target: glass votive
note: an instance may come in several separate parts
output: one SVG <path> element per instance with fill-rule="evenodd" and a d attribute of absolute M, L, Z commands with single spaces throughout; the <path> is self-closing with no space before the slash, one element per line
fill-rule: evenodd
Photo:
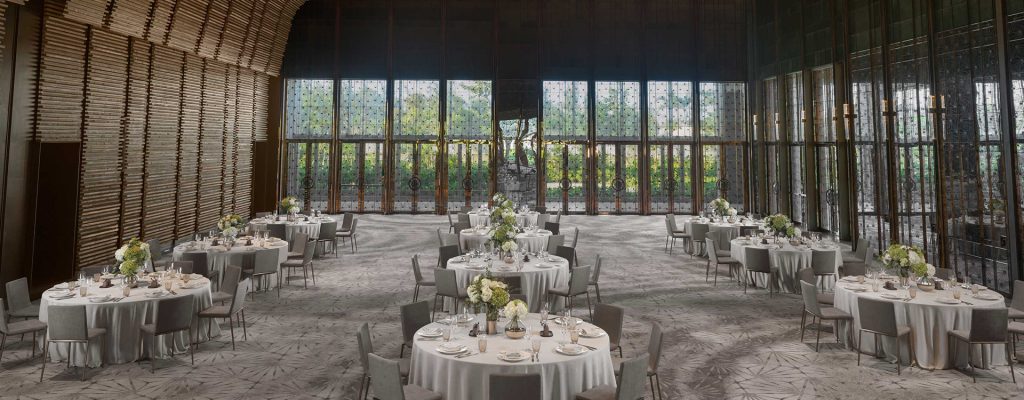
<path fill-rule="evenodd" d="M 83 284 L 79 286 L 79 295 L 82 297 L 86 297 L 88 294 L 88 288 L 86 284 Z"/>
<path fill-rule="evenodd" d="M 130 285 L 124 284 L 122 284 L 122 291 L 123 297 L 129 297 L 130 295 L 131 290 Z"/>
<path fill-rule="evenodd" d="M 487 348 L 487 340 L 486 336 L 481 336 L 478 340 L 478 349 L 480 353 L 485 353 Z"/>

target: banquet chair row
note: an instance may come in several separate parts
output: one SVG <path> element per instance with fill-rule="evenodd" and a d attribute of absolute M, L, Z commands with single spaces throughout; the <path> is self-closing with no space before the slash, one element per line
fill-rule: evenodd
<path fill-rule="evenodd" d="M 676 240 L 677 239 L 682 239 L 684 248 L 688 247 L 690 244 L 692 236 L 682 229 L 679 229 L 676 222 L 674 214 L 666 214 L 665 217 L 666 230 L 665 247 L 665 252 L 672 254 Z"/>

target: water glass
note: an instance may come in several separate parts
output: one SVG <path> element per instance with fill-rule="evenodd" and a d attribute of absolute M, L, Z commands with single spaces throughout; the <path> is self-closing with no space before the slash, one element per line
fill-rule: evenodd
<path fill-rule="evenodd" d="M 450 324 L 444 329 L 443 330 L 443 341 L 445 342 L 449 342 L 451 338 L 452 330 L 454 326 L 454 324 Z"/>
<path fill-rule="evenodd" d="M 572 344 L 577 344 L 579 339 L 579 331 L 574 325 L 573 327 L 569 329 L 570 340 Z"/>
<path fill-rule="evenodd" d="M 478 349 L 480 353 L 486 353 L 487 345 L 487 339 L 486 335 L 482 335 L 478 340 Z"/>
<path fill-rule="evenodd" d="M 953 287 L 952 290 L 952 295 L 955 300 L 960 300 L 961 296 L 961 293 L 959 288 L 957 287 Z"/>
<path fill-rule="evenodd" d="M 79 287 L 79 295 L 82 297 L 86 297 L 88 294 L 88 281 L 84 280 L 83 280 Z"/>
<path fill-rule="evenodd" d="M 910 286 L 908 289 L 908 294 L 911 299 L 917 298 L 916 297 L 917 291 L 917 287 L 915 286 Z"/>
<path fill-rule="evenodd" d="M 540 337 L 533 337 L 531 340 L 531 347 L 534 354 L 540 353 L 539 352 L 541 348 L 541 341 Z"/>

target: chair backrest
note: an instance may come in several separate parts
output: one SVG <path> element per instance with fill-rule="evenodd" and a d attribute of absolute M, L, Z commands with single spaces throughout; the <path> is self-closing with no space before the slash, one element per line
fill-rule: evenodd
<path fill-rule="evenodd" d="M 236 313 L 244 307 L 245 298 L 251 286 L 251 280 L 247 278 L 239 282 L 235 290 L 233 299 L 231 303 L 230 310 L 231 314 Z"/>
<path fill-rule="evenodd" d="M 286 225 L 282 223 L 271 223 L 267 225 L 268 232 L 270 236 L 278 238 L 282 240 L 286 240 L 287 232 Z"/>
<path fill-rule="evenodd" d="M 404 341 L 411 342 L 414 338 L 416 332 L 421 328 L 431 323 L 431 309 L 428 301 L 425 300 L 401 306 L 400 309 L 401 325 Z"/>
<path fill-rule="evenodd" d="M 657 372 L 663 345 L 664 335 L 659 324 L 655 323 L 652 326 L 648 345 L 649 367 L 652 372 Z"/>
<path fill-rule="evenodd" d="M 760 230 L 758 226 L 741 226 L 739 229 L 739 235 L 742 236 L 749 236 L 754 233 L 758 232 Z"/>
<path fill-rule="evenodd" d="M 858 238 L 856 243 L 855 256 L 865 262 L 866 264 L 869 260 L 870 243 L 866 239 L 862 238 Z"/>
<path fill-rule="evenodd" d="M 449 211 L 447 214 L 449 225 L 453 227 L 455 222 L 452 218 L 452 215 L 457 215 L 458 213 L 454 211 Z"/>
<path fill-rule="evenodd" d="M 936 269 L 935 276 L 937 278 L 945 280 L 951 280 L 955 275 L 954 269 L 937 267 Z"/>
<path fill-rule="evenodd" d="M 188 295 L 158 300 L 156 307 L 155 328 L 155 334 L 160 335 L 166 333 L 179 331 L 191 328 L 192 319 L 195 312 L 193 302 L 195 296 Z"/>
<path fill-rule="evenodd" d="M 31 302 L 27 277 L 23 277 L 6 283 L 6 293 L 9 306 L 11 310 L 19 310 L 32 306 Z"/>
<path fill-rule="evenodd" d="M 536 224 L 536 226 L 540 227 L 544 227 L 546 224 L 548 220 L 549 215 L 544 212 L 540 212 L 537 217 Z"/>
<path fill-rule="evenodd" d="M 254 274 L 266 274 L 275 273 L 278 271 L 279 263 L 279 249 L 260 249 L 255 251 L 253 268 Z"/>
<path fill-rule="evenodd" d="M 691 238 L 695 243 L 698 243 L 705 240 L 710 228 L 708 224 L 696 223 L 692 223 L 689 225 Z"/>
<path fill-rule="evenodd" d="M 632 359 L 622 361 L 620 381 L 616 389 L 616 400 L 636 400 L 644 397 L 648 363 L 649 365 L 649 355 L 645 354 Z"/>
<path fill-rule="evenodd" d="M 804 268 L 798 271 L 798 277 L 801 282 L 805 282 L 816 285 L 817 283 L 817 278 L 814 272 L 813 268 Z"/>
<path fill-rule="evenodd" d="M 309 236 L 307 233 L 297 232 L 293 234 L 291 246 L 292 247 L 291 251 L 297 253 L 304 253 L 305 248 L 309 242 Z"/>
<path fill-rule="evenodd" d="M 471 206 L 464 205 L 460 207 L 460 212 L 463 213 L 467 213 L 473 210 L 473 207 Z"/>
<path fill-rule="evenodd" d="M 454 228 L 454 233 L 459 234 L 464 230 L 468 229 L 472 227 L 470 223 L 468 222 L 456 222 Z"/>
<path fill-rule="evenodd" d="M 231 294 L 234 294 L 241 279 L 242 271 L 241 267 L 233 265 L 225 265 L 222 280 L 220 288 L 220 292 Z"/>
<path fill-rule="evenodd" d="M 597 303 L 594 308 L 593 324 L 604 330 L 607 334 L 610 342 L 616 344 L 620 343 L 621 336 L 623 328 L 624 316 L 624 309 L 620 307 L 601 303 Z"/>
<path fill-rule="evenodd" d="M 862 296 L 858 298 L 858 310 L 861 328 L 891 336 L 895 336 L 897 332 L 896 317 L 894 303 L 887 301 L 869 298 Z"/>
<path fill-rule="evenodd" d="M 8 317 L 7 312 L 4 306 L 4 299 L 0 297 L 0 333 L 6 334 L 9 332 L 7 322 Z"/>
<path fill-rule="evenodd" d="M 349 232 L 353 235 L 355 234 L 358 224 L 359 219 L 358 218 L 354 218 L 351 225 L 350 226 Z"/>
<path fill-rule="evenodd" d="M 665 218 L 666 220 L 666 225 L 667 233 L 670 237 L 674 232 L 679 230 L 674 214 L 666 214 Z"/>
<path fill-rule="evenodd" d="M 547 251 L 552 254 L 556 252 L 557 248 L 564 245 L 564 236 L 555 234 L 548 237 L 548 242 Z"/>
<path fill-rule="evenodd" d="M 337 228 L 337 221 L 331 221 L 329 222 L 323 222 L 320 224 L 320 228 L 318 236 L 318 240 L 334 240 L 336 236 Z"/>
<path fill-rule="evenodd" d="M 522 293 L 522 276 L 504 276 L 496 278 L 506 284 L 506 289 L 509 294 L 517 294 Z"/>
<path fill-rule="evenodd" d="M 439 242 L 439 246 L 447 246 L 452 245 L 459 246 L 459 237 L 457 233 L 449 233 L 441 232 L 439 228 L 437 233 Z"/>
<path fill-rule="evenodd" d="M 716 240 L 709 235 L 705 237 L 705 241 L 707 246 L 707 253 L 709 257 L 710 262 L 714 264 L 719 264 L 719 260 L 717 252 L 718 252 L 718 248 Z"/>
<path fill-rule="evenodd" d="M 973 308 L 971 314 L 970 342 L 1003 342 L 1007 341 L 1008 311 L 1006 308 L 985 309 L 977 308 Z"/>
<path fill-rule="evenodd" d="M 560 210 L 556 212 L 553 219 L 548 219 L 551 221 L 557 224 L 560 223 L 560 218 L 562 215 L 562 211 Z"/>
<path fill-rule="evenodd" d="M 571 269 L 576 265 L 575 260 L 575 249 L 571 247 L 565 246 L 558 246 L 556 249 L 555 255 L 559 257 L 565 258 L 568 262 Z"/>
<path fill-rule="evenodd" d="M 419 283 L 423 281 L 423 277 L 421 269 L 419 262 L 419 258 L 418 254 L 414 254 L 411 259 L 415 280 L 415 282 Z"/>
<path fill-rule="evenodd" d="M 468 214 L 466 213 L 461 213 L 461 212 L 457 214 L 457 224 L 463 224 L 466 226 L 470 226 L 472 225 L 471 220 Z"/>
<path fill-rule="evenodd" d="M 1015 280 L 1013 288 L 1013 296 L 1011 301 L 1010 306 L 1011 307 L 1018 310 L 1024 310 L 1024 281 L 1020 280 Z"/>
<path fill-rule="evenodd" d="M 145 242 L 149 245 L 149 249 L 152 259 L 158 259 L 162 256 L 163 252 L 163 248 L 160 239 L 150 239 Z"/>
<path fill-rule="evenodd" d="M 593 284 L 598 282 L 601 271 L 602 263 L 602 258 L 599 253 L 595 258 L 595 263 L 593 267 L 593 270 L 590 283 Z"/>
<path fill-rule="evenodd" d="M 368 354 L 370 382 L 372 390 L 376 399 L 383 400 L 405 400 L 398 361 L 389 360 L 372 353 Z"/>
<path fill-rule="evenodd" d="M 354 217 L 352 213 L 345 213 L 343 216 L 342 224 L 340 229 L 343 231 L 347 231 L 351 230 L 353 222 Z"/>
<path fill-rule="evenodd" d="M 444 269 L 435 269 L 435 275 L 436 293 L 441 296 L 445 296 L 457 298 L 459 294 L 456 274 L 455 270 Z"/>
<path fill-rule="evenodd" d="M 512 293 L 508 296 L 510 301 L 515 300 L 520 300 L 524 302 L 524 303 L 528 303 L 528 298 L 526 294 L 518 293 Z"/>
<path fill-rule="evenodd" d="M 490 400 L 538 400 L 543 398 L 542 393 L 541 374 L 491 374 L 489 378 L 489 395 Z"/>
<path fill-rule="evenodd" d="M 745 247 L 743 250 L 744 252 L 744 265 L 748 270 L 756 272 L 770 272 L 770 257 L 768 248 Z"/>
<path fill-rule="evenodd" d="M 559 233 L 559 223 L 555 222 L 546 222 L 544 225 L 544 229 L 549 231 L 554 235 L 560 234 Z"/>
<path fill-rule="evenodd" d="M 579 231 L 578 227 L 573 227 L 573 233 L 572 237 L 573 237 L 571 244 L 569 247 L 571 247 L 575 249 L 577 245 L 579 235 Z"/>
<path fill-rule="evenodd" d="M 836 274 L 836 257 L 837 253 L 832 250 L 812 250 L 812 268 L 815 273 L 819 275 Z"/>
<path fill-rule="evenodd" d="M 367 323 L 363 323 L 357 332 L 357 342 L 359 349 L 361 366 L 363 369 L 364 374 L 369 374 L 369 354 L 374 352 L 373 351 L 372 339 L 370 335 L 369 327 Z"/>
<path fill-rule="evenodd" d="M 817 299 L 817 289 L 816 285 L 801 281 L 801 293 L 806 310 L 816 316 L 821 316 L 821 311 Z"/>
<path fill-rule="evenodd" d="M 59 341 L 84 341 L 88 340 L 88 331 L 86 311 L 85 305 L 75 305 L 73 306 L 56 306 L 48 307 L 47 311 L 48 317 L 48 333 L 50 340 Z"/>
<path fill-rule="evenodd" d="M 92 278 L 96 273 L 102 274 L 104 271 L 104 269 L 110 267 L 109 265 L 95 265 L 93 266 L 82 267 L 79 271 L 80 274 L 84 274 L 88 278 Z"/>
<path fill-rule="evenodd" d="M 449 260 L 460 255 L 460 250 L 458 244 L 454 244 L 450 245 L 446 245 L 439 247 L 439 260 L 441 268 L 446 268 Z"/>
<path fill-rule="evenodd" d="M 182 256 L 183 260 L 175 261 L 171 262 L 168 267 L 175 270 L 180 269 L 182 273 L 187 273 L 189 274 L 194 273 L 195 267 L 198 264 L 206 258 L 206 253 L 184 253 Z"/>
<path fill-rule="evenodd" d="M 316 247 L 313 242 L 307 241 L 305 246 L 303 250 L 303 264 L 306 265 L 310 264 L 312 261 L 315 253 Z"/>
<path fill-rule="evenodd" d="M 570 276 L 569 291 L 569 295 L 580 295 L 586 293 L 589 284 L 590 274 L 593 267 L 587 266 L 573 269 Z"/>
<path fill-rule="evenodd" d="M 843 276 L 855 276 L 866 275 L 867 268 L 865 263 L 843 263 Z"/>
<path fill-rule="evenodd" d="M 261 218 L 266 217 L 272 215 L 272 212 L 256 212 L 255 214 L 255 218 Z"/>

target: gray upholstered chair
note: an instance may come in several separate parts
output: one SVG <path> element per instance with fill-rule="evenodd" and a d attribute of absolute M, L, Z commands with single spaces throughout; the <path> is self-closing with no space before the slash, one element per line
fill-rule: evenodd
<path fill-rule="evenodd" d="M 457 215 L 456 226 L 462 225 L 463 226 L 472 226 L 472 222 L 467 212 L 460 212 L 455 215 Z M 460 230 L 456 229 L 456 234 Z"/>
<path fill-rule="evenodd" d="M 146 268 L 147 272 L 152 272 L 156 270 L 156 266 L 164 264 L 167 261 L 163 253 L 164 249 L 160 240 L 158 239 L 151 239 L 146 241 L 149 246 L 150 253 L 151 259 Z"/>
<path fill-rule="evenodd" d="M 217 304 L 222 304 L 233 299 L 235 291 L 242 276 L 242 267 L 231 265 L 226 265 L 224 268 L 224 273 L 223 280 L 218 290 L 212 294 L 212 303 Z"/>
<path fill-rule="evenodd" d="M 331 221 L 329 222 L 323 222 L 320 224 L 320 228 L 318 236 L 316 240 L 316 244 L 319 249 L 318 252 L 321 256 L 327 252 L 327 246 L 330 245 L 331 253 L 337 255 L 337 221 Z"/>
<path fill-rule="evenodd" d="M 553 254 L 557 256 L 566 259 L 568 262 L 570 269 L 576 268 L 576 264 L 575 249 L 571 247 L 565 246 L 558 246 Z"/>
<path fill-rule="evenodd" d="M 690 253 L 691 257 L 694 255 L 702 255 L 704 251 L 704 247 L 706 243 L 706 239 L 710 228 L 708 224 L 698 223 L 690 223 L 690 234 L 693 245 Z"/>
<path fill-rule="evenodd" d="M 772 267 L 770 263 L 770 257 L 768 248 L 744 247 L 744 265 L 747 276 L 743 279 L 744 283 L 744 293 L 746 293 L 747 281 L 753 279 L 752 274 L 761 273 L 768 274 L 768 288 L 771 297 L 775 287 L 775 281 L 778 270 L 778 267 Z"/>
<path fill-rule="evenodd" d="M 820 343 L 821 324 L 814 321 L 817 319 L 823 321 L 833 321 L 835 334 L 838 342 L 839 340 L 838 332 L 839 328 L 839 321 L 852 323 L 853 319 L 852 315 L 842 310 L 832 307 L 821 307 L 817 299 L 817 289 L 816 285 L 805 282 L 800 282 L 804 307 L 801 317 L 801 343 L 803 340 L 805 331 L 807 327 L 806 320 L 806 314 L 812 315 L 812 320 L 811 324 L 815 324 L 817 332 L 815 347 L 815 351 L 818 351 Z M 848 327 L 852 324 L 848 324 Z"/>
<path fill-rule="evenodd" d="M 349 230 L 338 232 L 336 235 L 337 238 L 341 239 L 343 244 L 344 244 L 345 239 L 350 239 L 350 245 L 351 253 L 353 254 L 357 251 L 358 247 L 356 239 L 357 235 L 357 231 L 358 219 L 356 218 L 352 220 Z"/>
<path fill-rule="evenodd" d="M 539 211 L 536 222 L 536 226 L 540 228 L 543 228 L 547 222 L 549 217 L 549 214 L 542 212 Z"/>
<path fill-rule="evenodd" d="M 812 250 L 812 268 L 816 277 L 821 277 L 820 284 L 823 292 L 825 289 L 825 277 L 831 277 L 834 284 L 837 278 L 836 263 L 836 252 L 832 250 Z"/>
<path fill-rule="evenodd" d="M 588 290 L 587 290 L 592 267 L 587 266 L 576 268 L 571 270 L 570 277 L 569 286 L 565 287 L 558 287 L 549 289 L 547 293 L 549 303 L 552 296 L 562 297 L 566 299 L 567 307 L 572 308 L 574 297 L 581 295 L 586 295 L 587 299 L 588 312 L 591 320 L 593 320 L 593 314 Z"/>
<path fill-rule="evenodd" d="M 559 229 L 560 224 L 557 222 L 546 222 L 544 225 L 544 229 L 551 232 L 554 236 L 560 234 Z"/>
<path fill-rule="evenodd" d="M 647 376 L 649 380 L 652 393 L 652 399 L 659 398 L 663 399 L 663 396 L 660 384 L 660 378 L 658 375 L 658 370 L 664 335 L 659 324 L 655 323 L 652 326 L 649 339 L 647 353 L 649 357 L 649 362 Z M 615 373 L 617 377 L 621 375 L 620 365 L 621 360 L 613 357 L 613 362 L 616 368 Z"/>
<path fill-rule="evenodd" d="M 726 265 L 729 269 L 731 275 L 733 270 L 741 267 L 741 263 L 737 260 L 727 256 L 723 256 L 720 254 L 716 240 L 710 237 L 706 237 L 705 241 L 707 246 L 708 260 L 706 267 L 706 282 L 708 282 L 710 270 L 713 264 L 715 270 L 714 281 L 714 286 L 717 286 L 718 268 L 722 265 Z"/>
<path fill-rule="evenodd" d="M 405 305 L 400 307 L 401 326 L 403 337 L 403 342 L 400 348 L 400 357 L 404 356 L 404 349 L 407 347 L 411 349 L 414 341 L 416 332 L 423 327 L 431 323 L 432 318 L 430 304 L 425 300 Z"/>
<path fill-rule="evenodd" d="M 235 343 L 234 326 L 236 322 L 240 324 L 243 329 L 243 339 L 247 341 L 247 335 L 244 308 L 245 297 L 251 285 L 251 281 L 247 279 L 238 283 L 233 297 L 228 305 L 214 305 L 199 312 L 197 317 L 210 319 L 208 327 L 208 337 L 211 337 L 211 325 L 215 322 L 211 319 L 218 318 L 228 318 L 232 344 L 232 349 L 235 350 Z"/>
<path fill-rule="evenodd" d="M 560 219 L 562 215 L 562 211 L 560 210 L 558 210 L 553 216 L 553 218 L 549 218 L 549 221 L 558 224 L 560 223 Z"/>
<path fill-rule="evenodd" d="M 620 378 L 617 387 L 607 385 L 603 385 L 592 388 L 576 395 L 575 400 L 635 400 L 644 398 L 644 379 L 649 363 L 649 356 L 645 354 L 635 358 L 622 361 L 620 369 Z"/>
<path fill-rule="evenodd" d="M 435 281 L 425 279 L 422 273 L 421 267 L 419 261 L 419 257 L 417 253 L 412 256 L 412 265 L 415 279 L 414 296 L 413 302 L 418 301 L 418 297 L 421 287 L 435 287 L 436 285 Z"/>
<path fill-rule="evenodd" d="M 296 232 L 293 236 L 292 240 L 291 249 L 288 253 L 288 259 L 302 259 L 304 255 L 306 246 L 309 245 L 309 235 L 305 233 L 300 232 Z"/>
<path fill-rule="evenodd" d="M 6 283 L 6 291 L 10 318 L 24 318 L 26 319 L 39 317 L 39 305 L 31 302 L 27 277 L 23 277 Z"/>
<path fill-rule="evenodd" d="M 548 237 L 548 243 L 546 251 L 551 254 L 555 254 L 557 248 L 564 245 L 564 241 L 565 239 L 563 235 L 554 234 Z"/>
<path fill-rule="evenodd" d="M 355 216 L 351 213 L 345 213 L 342 217 L 342 224 L 336 228 L 338 233 L 344 232 L 348 232 L 352 230 L 352 224 Z"/>
<path fill-rule="evenodd" d="M 674 249 L 674 245 L 677 239 L 682 239 L 684 247 L 691 241 L 691 235 L 682 230 L 679 229 L 676 222 L 674 214 L 666 214 L 665 218 L 666 228 L 665 251 L 671 254 Z"/>
<path fill-rule="evenodd" d="M 195 269 L 194 266 L 200 262 L 206 261 L 207 253 L 184 253 L 182 256 L 182 260 L 173 261 L 167 265 L 169 269 L 176 270 L 180 270 L 181 273 L 186 274 L 193 274 Z"/>
<path fill-rule="evenodd" d="M 540 373 L 534 374 L 491 374 L 489 377 L 489 396 L 490 400 L 539 400 L 543 398 L 542 393 L 542 382 Z"/>
<path fill-rule="evenodd" d="M 32 319 L 9 323 L 7 322 L 8 316 L 4 304 L 4 300 L 0 297 L 0 361 L 1 361 L 8 336 L 19 335 L 23 335 L 27 333 L 32 333 L 32 356 L 34 359 L 36 347 L 36 332 L 43 332 L 44 337 L 47 328 L 47 324 L 37 319 Z"/>
<path fill-rule="evenodd" d="M 312 274 L 313 284 L 316 285 L 315 276 L 312 271 L 313 267 L 313 257 L 315 250 L 315 244 L 308 242 L 304 248 L 302 259 L 291 259 L 291 258 L 280 264 L 281 269 L 287 270 L 287 276 L 283 273 L 278 273 L 278 283 L 279 291 L 283 281 L 288 282 L 294 277 L 291 275 L 292 269 L 301 268 L 303 272 L 303 278 L 304 288 L 308 288 L 307 279 L 309 274 Z M 307 273 L 307 267 L 309 270 Z"/>
<path fill-rule="evenodd" d="M 860 365 L 861 354 L 863 353 L 861 346 L 863 332 L 873 333 L 875 346 L 875 354 L 879 354 L 878 347 L 880 342 L 879 335 L 896 338 L 897 371 L 901 375 L 901 359 L 900 340 L 903 336 L 907 336 L 909 349 L 912 360 L 916 358 L 911 327 L 897 325 L 894 303 L 887 301 L 863 297 L 858 297 L 858 309 L 860 317 L 860 328 L 857 339 L 858 365 Z"/>
<path fill-rule="evenodd" d="M 437 268 L 434 272 L 436 287 L 435 301 L 431 317 L 433 321 L 440 298 L 443 302 L 443 297 L 451 298 L 456 308 L 450 311 L 454 313 L 458 311 L 458 305 L 459 301 L 463 301 L 469 298 L 465 288 L 458 284 L 455 270 L 443 269 Z"/>
<path fill-rule="evenodd" d="M 452 233 L 454 230 L 455 224 L 455 220 L 452 219 L 452 215 L 456 215 L 459 213 L 454 211 L 448 211 L 447 216 L 449 224 L 449 231 L 447 232 Z M 438 231 L 439 233 L 439 228 Z"/>
<path fill-rule="evenodd" d="M 579 233 L 579 228 L 577 227 L 573 227 L 572 241 L 569 247 L 575 249 L 577 245 L 578 241 Z"/>
<path fill-rule="evenodd" d="M 455 235 L 460 238 L 460 240 L 456 242 L 460 244 L 461 244 L 461 237 L 462 231 L 472 228 L 472 227 L 469 223 L 457 222 L 456 221 L 455 228 Z M 470 249 L 466 249 L 464 250 L 468 250 Z"/>
<path fill-rule="evenodd" d="M 368 395 L 370 379 L 369 358 L 369 354 L 374 353 L 372 338 L 368 323 L 363 323 L 357 333 L 357 342 L 359 347 L 361 368 L 363 369 L 363 376 L 360 387 L 360 398 L 364 398 Z M 402 358 L 398 360 L 401 378 L 408 378 L 410 365 L 409 359 Z"/>
<path fill-rule="evenodd" d="M 844 263 L 842 266 L 842 276 L 862 276 L 867 274 L 867 265 L 863 263 Z"/>
<path fill-rule="evenodd" d="M 243 269 L 243 275 L 252 278 L 257 287 L 249 293 L 254 293 L 258 290 L 269 290 L 270 284 L 270 275 L 279 273 L 279 250 L 275 249 L 256 249 L 252 257 L 253 261 L 252 268 Z M 278 298 L 280 295 L 280 288 L 278 285 Z"/>
<path fill-rule="evenodd" d="M 863 264 L 867 262 L 870 256 L 870 244 L 865 238 L 858 238 L 854 249 L 850 252 L 842 252 L 842 264 L 857 263 Z"/>
<path fill-rule="evenodd" d="M 1008 318 L 1011 320 L 1024 319 L 1024 281 L 1016 280 L 1014 283 L 1013 291 L 1014 295 L 1008 309 Z"/>
<path fill-rule="evenodd" d="M 596 298 L 598 303 L 602 302 L 600 294 L 599 279 L 601 271 L 603 258 L 598 254 L 595 259 L 595 263 L 593 266 L 593 270 L 590 281 L 587 285 L 595 287 Z"/>
<path fill-rule="evenodd" d="M 522 276 L 504 276 L 496 278 L 506 284 L 506 289 L 509 294 L 522 294 Z"/>
<path fill-rule="evenodd" d="M 220 281 L 219 271 L 212 271 L 209 267 L 208 254 L 205 252 L 187 252 L 182 255 L 182 261 L 191 261 L 190 269 L 186 271 L 183 266 L 182 272 L 198 274 L 208 278 L 215 283 Z M 169 264 L 177 269 L 179 261 L 174 261 Z"/>
<path fill-rule="evenodd" d="M 813 285 L 817 285 L 818 279 L 812 268 L 805 268 L 798 271 L 798 277 L 800 281 L 809 283 Z M 822 304 L 830 305 L 830 306 L 834 304 L 834 293 L 818 293 L 817 296 L 818 302 Z"/>
<path fill-rule="evenodd" d="M 76 305 L 72 306 L 52 306 L 47 309 L 49 322 L 47 335 L 44 335 L 44 341 L 43 364 L 40 375 L 40 382 L 42 382 L 45 371 L 46 360 L 48 357 L 49 345 L 55 343 L 68 343 L 68 363 L 76 346 L 72 346 L 72 343 L 81 343 L 86 345 L 85 364 L 81 372 L 81 380 L 85 379 L 86 370 L 91 362 L 91 352 L 88 347 L 93 339 L 106 334 L 106 329 L 100 328 L 89 328 L 88 325 L 85 305 Z M 103 354 L 103 341 L 99 340 L 101 348 L 100 354 Z"/>
<path fill-rule="evenodd" d="M 442 395 L 415 385 L 402 385 L 401 376 L 401 368 L 398 361 L 388 360 L 370 352 L 368 359 L 370 374 L 370 385 L 373 391 L 375 399 L 384 400 L 443 400 Z"/>
<path fill-rule="evenodd" d="M 437 267 L 443 269 L 447 268 L 448 261 L 453 258 L 458 257 L 461 253 L 458 245 L 456 244 L 454 245 L 445 245 L 439 247 L 439 256 L 438 260 Z"/>
<path fill-rule="evenodd" d="M 262 218 L 267 217 L 272 215 L 272 212 L 256 212 L 254 215 L 255 218 Z"/>
<path fill-rule="evenodd" d="M 143 337 L 147 335 L 152 336 L 149 345 L 149 355 L 151 366 L 151 372 L 155 372 L 156 357 L 155 352 L 155 342 L 159 336 L 185 331 L 187 332 L 192 365 L 194 365 L 194 342 L 191 329 L 194 312 L 194 296 L 181 296 L 159 300 L 156 304 L 156 315 L 153 323 L 141 325 L 141 330 Z M 171 357 L 173 357 L 173 346 L 171 346 Z"/>
<path fill-rule="evenodd" d="M 268 223 L 267 226 L 268 234 L 273 237 L 283 240 L 287 240 L 287 231 L 286 224 L 282 223 Z"/>
<path fill-rule="evenodd" d="M 623 358 L 623 351 L 620 345 L 623 327 L 624 317 L 624 309 L 617 306 L 602 304 L 597 304 L 594 308 L 593 324 L 605 331 L 608 336 L 610 344 L 610 351 L 614 351 L 618 350 L 619 356 Z"/>
<path fill-rule="evenodd" d="M 441 233 L 439 228 L 436 230 L 438 239 L 439 246 L 447 246 L 452 245 L 459 246 L 459 237 L 457 233 Z"/>
<path fill-rule="evenodd" d="M 971 312 L 970 330 L 953 330 L 948 332 L 949 341 L 953 348 L 953 360 L 957 359 L 958 344 L 962 341 L 968 343 L 968 363 L 971 367 L 973 381 L 976 382 L 976 376 L 972 360 L 973 352 L 973 345 L 977 344 L 982 346 L 996 344 L 1003 344 L 1005 349 L 1013 382 L 1016 382 L 1010 347 L 1008 343 L 1008 313 L 1006 308 L 987 309 L 983 308 L 973 308 Z"/>

